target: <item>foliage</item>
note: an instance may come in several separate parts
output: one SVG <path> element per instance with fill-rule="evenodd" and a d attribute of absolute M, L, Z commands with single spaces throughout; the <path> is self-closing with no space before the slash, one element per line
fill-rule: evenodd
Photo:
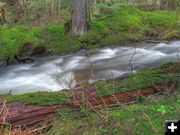
<path fill-rule="evenodd" d="M 8 103 L 17 101 L 25 104 L 31 104 L 46 105 L 63 104 L 68 103 L 68 99 L 72 96 L 70 94 L 63 92 L 39 92 L 35 93 L 31 93 L 20 95 L 7 95 L 6 98 Z"/>
<path fill-rule="evenodd" d="M 49 24 L 45 26 L 44 26 L 41 31 L 40 34 L 39 33 L 41 39 L 43 39 L 45 44 L 46 44 L 47 48 L 51 48 L 52 49 L 54 53 L 60 53 L 58 54 L 74 52 L 79 50 L 80 48 L 80 43 L 74 38 L 75 39 L 70 38 L 68 34 L 66 33 L 65 32 L 64 26 L 63 25 L 55 24 Z"/>
<path fill-rule="evenodd" d="M 159 112 L 163 114 L 163 115 L 167 113 L 167 110 L 165 106 L 163 105 L 161 105 L 157 110 L 157 112 Z"/>
<path fill-rule="evenodd" d="M 19 52 L 19 51 L 23 46 L 24 44 L 29 43 L 30 43 L 35 46 L 39 44 L 40 44 L 41 40 L 36 37 L 38 33 L 38 29 L 32 27 L 32 28 L 28 26 L 18 25 L 16 27 L 12 27 L 5 25 L 0 28 L 0 50 L 2 51 L 3 55 L 7 56 L 12 57 Z"/>
<path fill-rule="evenodd" d="M 175 12 L 168 12 L 170 13 L 163 11 L 159 11 L 155 12 L 142 12 L 142 16 L 143 20 L 141 20 L 151 28 L 156 28 L 160 27 L 165 28 L 179 28 L 180 30 L 180 19 Z"/>

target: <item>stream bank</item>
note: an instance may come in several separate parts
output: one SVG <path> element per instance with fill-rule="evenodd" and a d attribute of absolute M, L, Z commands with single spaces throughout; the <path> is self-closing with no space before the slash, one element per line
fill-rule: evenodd
<path fill-rule="evenodd" d="M 40 91 L 60 91 L 60 90 L 72 88 L 85 82 L 93 83 L 99 80 L 103 80 L 105 79 L 119 77 L 132 72 L 136 72 L 158 66 L 165 63 L 170 62 L 177 62 L 179 57 L 178 50 L 180 47 L 180 41 L 172 41 L 174 42 L 162 43 L 134 43 L 124 47 L 120 46 L 112 48 L 108 47 L 101 49 L 95 49 L 91 52 L 89 56 L 83 55 L 82 52 L 76 53 L 60 56 L 53 56 L 42 58 L 32 63 L 20 64 L 11 65 L 7 67 L 0 70 L 0 82 L 1 86 L 0 91 L 1 94 L 8 94 L 6 93 L 17 94 L 30 93 Z"/>
<path fill-rule="evenodd" d="M 5 96 L 7 102 L 1 102 L 2 114 L 1 118 L 1 122 L 5 117 L 5 120 L 9 121 L 11 125 L 11 130 L 15 130 L 20 128 L 22 132 L 22 130 L 37 131 L 33 128 L 38 129 L 45 130 L 51 126 L 51 122 L 53 121 L 53 117 L 60 111 L 73 111 L 74 113 L 79 112 L 78 110 L 84 109 L 83 107 L 87 108 L 92 109 L 92 112 L 95 108 L 100 109 L 104 107 L 113 107 L 123 106 L 132 103 L 138 102 L 142 102 L 142 100 L 154 98 L 152 97 L 162 95 L 166 97 L 173 95 L 175 89 L 179 88 L 179 75 L 180 63 L 170 63 L 162 66 L 158 68 L 154 69 L 152 73 L 156 73 L 157 74 L 150 74 L 152 78 L 150 80 L 155 79 L 155 82 L 150 82 L 151 85 L 147 84 L 148 82 L 144 81 L 143 83 L 141 77 L 145 76 L 150 78 L 149 72 L 145 71 L 134 76 L 138 82 L 132 86 L 138 85 L 142 87 L 131 89 L 125 91 L 120 87 L 125 80 L 129 80 L 129 77 L 122 80 L 117 79 L 115 83 L 119 85 L 116 86 L 121 90 L 115 93 L 108 93 L 111 95 L 99 95 L 99 90 L 101 90 L 106 94 L 106 90 L 102 88 L 96 87 L 96 90 L 92 87 L 81 89 L 75 89 L 66 91 L 69 95 L 66 92 L 66 98 L 58 103 L 59 102 L 51 102 L 55 100 L 52 98 L 50 99 L 48 104 L 44 105 L 38 105 L 38 102 L 32 102 L 35 100 L 37 101 L 37 97 L 30 94 L 29 96 L 19 95 L 14 96 L 10 95 Z M 35 93 L 40 96 L 38 97 L 39 103 L 44 99 L 48 100 L 49 98 L 46 97 L 46 93 Z M 88 116 L 80 115 L 75 119 L 80 119 Z M 113 84 L 112 80 L 109 80 L 109 84 Z M 61 97 L 62 95 L 64 92 L 59 93 Z M 126 84 L 126 88 L 129 88 L 128 84 Z M 53 96 L 51 93 L 47 94 Z M 156 81 L 160 79 L 160 82 Z M 27 102 L 29 97 L 29 103 Z M 59 94 L 57 93 L 55 97 Z M 146 83 L 146 86 L 143 85 Z M 110 89 L 107 90 L 110 92 Z M 7 111 L 7 107 L 8 109 L 8 114 Z M 157 72 L 158 70 L 159 74 Z"/>

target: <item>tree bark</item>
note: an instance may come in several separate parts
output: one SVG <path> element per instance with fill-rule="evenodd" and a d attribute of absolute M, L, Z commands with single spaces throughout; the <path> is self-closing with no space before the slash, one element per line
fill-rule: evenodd
<path fill-rule="evenodd" d="M 78 36 L 83 35 L 87 32 L 88 28 L 87 17 L 87 0 L 73 0 L 72 9 L 73 9 L 72 11 L 72 15 L 71 30 L 71 34 L 74 35 Z"/>
<path fill-rule="evenodd" d="M 161 9 L 175 10 L 179 5 L 179 0 L 160 0 L 160 5 Z"/>
<path fill-rule="evenodd" d="M 4 13 L 4 10 L 1 6 L 0 9 L 0 24 L 4 24 L 6 21 Z"/>

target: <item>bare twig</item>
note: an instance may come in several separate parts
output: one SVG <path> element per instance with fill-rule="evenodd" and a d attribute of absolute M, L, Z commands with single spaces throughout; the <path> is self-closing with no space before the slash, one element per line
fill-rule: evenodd
<path fill-rule="evenodd" d="M 177 61 L 180 62 L 180 49 L 178 49 L 177 54 Z"/>
<path fill-rule="evenodd" d="M 135 50 L 129 61 L 129 67 L 131 68 L 131 72 L 135 71 L 134 70 L 134 68 L 132 64 L 132 61 L 137 52 L 136 43 L 135 46 Z"/>

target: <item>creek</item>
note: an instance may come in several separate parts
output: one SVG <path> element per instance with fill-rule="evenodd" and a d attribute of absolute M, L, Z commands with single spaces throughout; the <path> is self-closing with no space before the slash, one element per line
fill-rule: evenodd
<path fill-rule="evenodd" d="M 25 64 L 9 65 L 8 67 L 0 69 L 0 94 L 6 94 L 10 92 L 10 90 L 12 94 L 19 94 L 35 92 L 40 91 L 58 91 L 74 87 L 78 84 L 82 83 L 87 81 L 91 83 L 98 80 L 121 76 L 128 73 L 135 72 L 146 69 L 158 66 L 168 62 L 177 62 L 180 58 L 180 53 L 179 55 L 180 47 L 180 41 L 172 41 L 174 42 L 162 43 L 134 43 L 127 46 L 117 46 L 113 48 L 107 47 L 108 48 L 90 50 L 91 53 L 87 56 L 82 52 L 61 56 L 54 56 L 43 58 L 33 63 Z"/>

